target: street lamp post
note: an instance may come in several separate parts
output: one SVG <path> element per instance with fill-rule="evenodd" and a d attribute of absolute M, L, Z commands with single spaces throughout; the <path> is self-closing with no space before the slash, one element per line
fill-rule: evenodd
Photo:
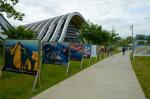
<path fill-rule="evenodd" d="M 134 42 L 133 29 L 133 24 L 131 25 L 132 37 L 132 60 L 134 58 L 133 53 L 134 55 Z"/>

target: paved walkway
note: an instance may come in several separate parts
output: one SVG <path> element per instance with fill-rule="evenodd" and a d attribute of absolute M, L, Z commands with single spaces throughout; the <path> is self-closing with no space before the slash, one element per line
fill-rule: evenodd
<path fill-rule="evenodd" d="M 145 99 L 145 97 L 139 84 L 137 80 L 134 72 L 131 65 L 129 58 L 129 54 L 124 56 L 120 53 L 113 56 L 114 57 L 109 57 L 101 61 L 77 74 L 58 84 L 52 87 L 38 95 L 34 97 L 32 98 L 34 99 Z"/>

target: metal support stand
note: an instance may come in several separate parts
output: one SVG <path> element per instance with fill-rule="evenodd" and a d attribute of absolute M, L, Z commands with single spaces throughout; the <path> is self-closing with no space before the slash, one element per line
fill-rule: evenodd
<path fill-rule="evenodd" d="M 84 58 L 82 58 L 81 65 L 80 64 L 80 69 L 84 68 L 83 67 L 83 62 Z"/>
<path fill-rule="evenodd" d="M 91 57 L 90 55 L 89 64 L 90 66 L 91 63 Z"/>
<path fill-rule="evenodd" d="M 66 73 L 66 77 L 68 77 L 70 67 L 70 63 L 69 61 L 67 66 Z"/>
<path fill-rule="evenodd" d="M 39 74 L 39 69 L 35 78 L 34 83 L 32 89 L 33 92 L 34 90 L 38 79 L 40 72 Z"/>
<path fill-rule="evenodd" d="M 41 81 L 40 81 L 41 80 L 41 68 L 42 66 L 41 66 L 42 65 L 42 59 L 41 59 L 41 61 L 40 61 L 39 70 L 37 71 L 36 77 L 35 77 L 34 84 L 33 84 L 32 91 L 34 91 L 37 83 L 37 80 L 39 81 L 39 86 Z M 42 49 L 41 46 L 40 49 Z M 42 56 L 40 58 L 42 58 Z M 42 55 L 40 54 L 40 55 Z M 41 50 L 42 51 L 42 50 Z M 42 52 L 41 52 L 42 53 Z"/>

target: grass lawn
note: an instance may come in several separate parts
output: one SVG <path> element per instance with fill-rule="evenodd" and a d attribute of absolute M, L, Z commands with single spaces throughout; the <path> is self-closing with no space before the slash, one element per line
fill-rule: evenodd
<path fill-rule="evenodd" d="M 132 64 L 137 77 L 142 88 L 144 92 L 146 97 L 148 98 L 146 99 L 150 99 L 150 57 L 135 57 L 134 61 L 132 61 Z"/>
<path fill-rule="evenodd" d="M 36 90 L 33 92 L 32 93 L 32 88 L 35 76 L 25 74 L 21 74 L 9 72 L 5 72 L 5 78 L 3 81 L 1 75 L 0 76 L 0 99 L 28 99 L 43 91 L 48 88 L 49 88 L 65 79 L 67 79 L 65 72 L 66 72 L 66 67 L 64 66 L 45 64 L 46 65 L 42 65 L 42 75 L 43 81 L 41 81 L 41 86 L 37 86 Z M 70 66 L 71 70 L 70 68 L 71 73 L 68 75 L 71 76 L 80 71 L 81 71 L 80 66 L 80 62 L 75 61 L 71 61 Z M 82 69 L 89 67 L 89 59 L 85 59 L 83 63 L 83 67 Z M 91 64 L 94 64 L 96 62 L 94 58 L 93 57 Z M 2 64 L 2 56 L 0 56 L 0 67 Z M 100 59 L 99 56 L 97 61 L 101 60 Z"/>

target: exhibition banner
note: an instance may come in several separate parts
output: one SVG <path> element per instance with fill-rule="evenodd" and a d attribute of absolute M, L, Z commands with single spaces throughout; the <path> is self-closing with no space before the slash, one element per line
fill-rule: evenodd
<path fill-rule="evenodd" d="M 101 53 L 105 53 L 105 46 L 100 46 L 100 51 Z"/>
<path fill-rule="evenodd" d="M 138 46 L 134 46 L 134 56 L 150 56 L 150 46 L 140 46 L 136 45 Z"/>
<path fill-rule="evenodd" d="M 29 74 L 36 75 L 38 70 L 39 70 L 40 54 L 39 55 L 40 47 L 40 42 L 37 40 L 6 40 L 4 43 L 4 65 L 3 70 L 15 72 L 24 73 Z"/>
<path fill-rule="evenodd" d="M 98 44 L 96 48 L 97 50 L 97 55 L 100 55 L 101 53 L 101 46 L 99 45 Z"/>
<path fill-rule="evenodd" d="M 92 45 L 91 56 L 92 57 L 97 57 L 97 45 Z"/>
<path fill-rule="evenodd" d="M 57 43 L 43 42 L 42 44 L 43 58 L 42 63 L 47 64 L 58 64 L 67 65 L 69 60 L 69 43 Z"/>
<path fill-rule="evenodd" d="M 79 43 L 70 43 L 70 60 L 78 61 L 82 61 L 83 53 L 84 47 L 85 46 Z"/>
<path fill-rule="evenodd" d="M 90 58 L 91 54 L 91 49 L 92 45 L 90 44 L 86 44 L 85 46 L 84 44 L 84 49 L 83 54 L 85 58 Z"/>

